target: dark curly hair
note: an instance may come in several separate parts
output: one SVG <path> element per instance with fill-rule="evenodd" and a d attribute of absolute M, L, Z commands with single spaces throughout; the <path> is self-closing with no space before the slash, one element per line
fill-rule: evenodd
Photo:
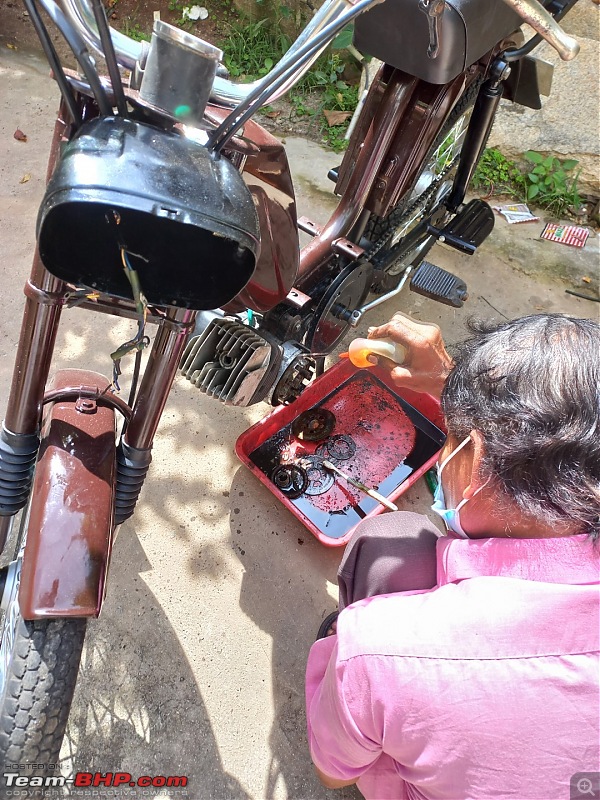
<path fill-rule="evenodd" d="M 600 326 L 590 320 L 571 318 L 557 314 L 538 314 L 497 325 L 471 321 L 468 325 L 474 336 L 452 349 L 455 365 L 448 378 L 442 396 L 442 406 L 449 432 L 461 440 L 474 429 L 480 432 L 485 442 L 483 470 L 523 512 L 551 526 L 559 522 L 575 523 L 578 531 L 589 533 L 596 541 L 600 535 Z"/>

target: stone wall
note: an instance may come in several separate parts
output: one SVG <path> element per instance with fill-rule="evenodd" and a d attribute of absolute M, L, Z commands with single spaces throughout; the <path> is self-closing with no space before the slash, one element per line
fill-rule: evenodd
<path fill-rule="evenodd" d="M 499 148 L 505 155 L 518 159 L 526 150 L 534 150 L 545 154 L 554 153 L 560 158 L 576 158 L 581 164 L 580 184 L 582 189 L 596 194 L 600 193 L 600 88 L 599 84 L 600 14 L 598 7 L 590 0 L 580 0 L 561 23 L 566 31 L 577 38 L 581 45 L 581 52 L 572 62 L 562 62 L 554 50 L 545 44 L 536 49 L 535 54 L 555 65 L 553 84 L 550 96 L 543 99 L 542 111 L 532 110 L 504 101 L 489 140 L 489 146 Z"/>
<path fill-rule="evenodd" d="M 551 96 L 543 99 L 542 111 L 535 111 L 504 101 L 489 141 L 489 146 L 499 148 L 508 157 L 519 159 L 526 150 L 534 150 L 545 154 L 554 153 L 560 158 L 576 158 L 580 163 L 580 183 L 582 190 L 600 194 L 600 141 L 599 130 L 600 108 L 599 63 L 600 39 L 600 11 L 594 0 L 581 0 L 560 24 L 581 42 L 581 52 L 575 60 L 568 63 L 562 62 L 554 50 L 544 43 L 534 54 L 556 65 Z M 236 7 L 253 20 L 263 18 L 267 13 L 277 17 L 279 7 L 284 5 L 292 11 L 289 33 L 293 33 L 293 24 L 299 25 L 301 18 L 309 18 L 320 4 L 320 0 L 265 0 L 259 4 L 254 0 L 234 0 Z M 526 35 L 528 39 L 531 31 L 525 26 Z"/>

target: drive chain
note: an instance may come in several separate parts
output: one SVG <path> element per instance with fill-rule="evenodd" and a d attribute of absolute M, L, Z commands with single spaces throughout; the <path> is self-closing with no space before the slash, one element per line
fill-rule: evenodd
<path fill-rule="evenodd" d="M 374 242 L 364 255 L 365 259 L 372 263 L 381 250 L 384 248 L 393 237 L 395 232 L 414 211 L 421 205 L 425 205 L 441 184 L 446 176 L 458 161 L 458 156 L 450 163 L 430 185 L 425 191 L 418 196 L 415 200 L 403 213 L 392 230 L 380 237 L 378 241 Z"/>

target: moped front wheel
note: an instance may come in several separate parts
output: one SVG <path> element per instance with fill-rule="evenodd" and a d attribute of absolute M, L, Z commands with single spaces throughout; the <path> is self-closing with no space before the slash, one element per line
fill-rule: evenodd
<path fill-rule="evenodd" d="M 81 618 L 67 618 L 27 621 L 22 618 L 18 603 L 20 564 L 20 558 L 8 566 L 4 579 L 0 644 L 0 774 L 9 771 L 22 771 L 27 764 L 27 775 L 51 774 L 56 771 L 61 747 L 74 693 L 85 635 L 87 619 Z"/>

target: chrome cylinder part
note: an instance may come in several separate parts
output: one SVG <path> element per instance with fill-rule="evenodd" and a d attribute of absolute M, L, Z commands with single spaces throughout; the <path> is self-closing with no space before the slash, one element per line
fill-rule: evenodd
<path fill-rule="evenodd" d="M 274 341 L 269 340 L 259 332 L 231 318 L 215 318 L 200 336 L 193 337 L 188 341 L 180 363 L 181 374 L 202 392 L 228 405 L 247 406 L 263 401 L 278 377 L 278 371 L 282 358 L 282 348 Z"/>
<path fill-rule="evenodd" d="M 205 108 L 210 96 L 218 65 L 223 55 L 222 51 L 197 37 L 158 19 L 154 24 L 153 33 L 140 87 L 140 101 L 165 113 L 175 119 L 190 125 L 199 125 L 203 118 Z"/>
<path fill-rule="evenodd" d="M 283 65 L 290 67 L 294 64 L 298 51 L 312 38 L 354 4 L 343 0 L 326 0 L 274 70 Z M 84 38 L 87 45 L 98 53 L 102 54 L 100 40 L 92 9 L 90 0 L 60 0 L 68 19 Z M 260 85 L 268 83 L 272 72 L 258 81 L 249 84 L 239 85 L 220 77 L 215 78 L 211 94 L 211 101 L 219 105 L 234 106 L 248 97 Z M 138 42 L 111 28 L 111 35 L 119 64 L 123 67 L 133 71 L 138 63 L 144 60 L 148 45 L 144 42 Z M 319 55 L 319 50 L 311 60 L 307 62 L 282 85 L 270 99 L 272 101 L 284 95 L 307 71 Z M 374 5 L 383 0 L 372 0 Z"/>

